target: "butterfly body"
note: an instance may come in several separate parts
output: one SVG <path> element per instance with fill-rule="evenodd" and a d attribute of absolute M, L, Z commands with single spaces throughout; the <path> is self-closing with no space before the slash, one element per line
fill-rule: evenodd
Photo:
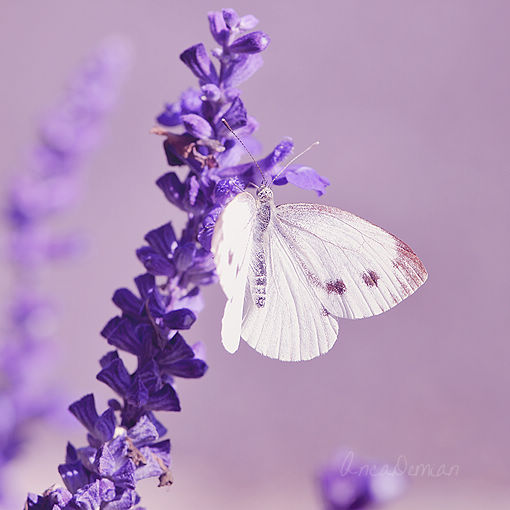
<path fill-rule="evenodd" d="M 255 305 L 260 308 L 265 306 L 267 279 L 266 255 L 264 250 L 265 238 L 275 208 L 272 190 L 266 186 L 262 186 L 257 191 L 256 214 L 253 227 L 253 243 L 251 259 L 251 276 L 249 280 L 250 288 Z"/>
<path fill-rule="evenodd" d="M 310 359 L 328 351 L 337 339 L 340 319 L 369 317 L 386 311 L 410 295 L 426 280 L 427 274 L 420 260 L 406 244 L 382 229 L 352 214 L 333 207 L 315 204 L 298 204 L 274 205 L 272 189 L 262 185 L 257 191 L 256 199 L 247 192 L 240 193 L 226 207 L 216 224 L 212 242 L 212 249 L 221 285 L 228 298 L 222 323 L 222 340 L 229 353 L 237 350 L 240 336 L 263 355 L 287 361 Z"/>

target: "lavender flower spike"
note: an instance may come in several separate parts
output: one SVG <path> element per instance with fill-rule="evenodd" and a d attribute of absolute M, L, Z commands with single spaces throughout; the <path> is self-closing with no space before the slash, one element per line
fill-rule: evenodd
<path fill-rule="evenodd" d="M 209 25 L 213 38 L 219 45 L 210 56 L 201 42 L 183 51 L 180 58 L 198 80 L 198 85 L 183 92 L 177 102 L 167 103 L 157 118 L 160 125 L 152 131 L 164 137 L 163 149 L 170 167 L 188 167 L 186 172 L 169 171 L 156 181 L 165 198 L 188 216 L 183 231 L 177 234 L 171 223 L 166 222 L 145 234 L 145 244 L 135 252 L 145 271 L 134 279 L 136 293 L 127 288 L 117 289 L 112 299 L 121 312 L 107 323 L 101 334 L 114 349 L 101 358 L 97 379 L 108 385 L 118 397 L 109 401 L 107 410 L 97 411 L 93 395 L 87 395 L 71 405 L 70 410 L 87 430 L 87 445 L 79 448 L 69 444 L 65 462 L 59 468 L 66 489 L 51 488 L 41 496 L 29 496 L 26 508 L 61 510 L 92 508 L 127 510 L 137 504 L 136 484 L 141 478 L 158 477 L 160 486 L 172 483 L 170 471 L 170 441 L 164 438 L 166 430 L 155 416 L 158 411 L 181 411 L 181 402 L 174 388 L 175 378 L 200 378 L 207 370 L 201 344 L 189 345 L 184 337 L 202 308 L 201 287 L 215 282 L 217 278 L 210 248 L 210 241 L 216 218 L 231 198 L 253 182 L 250 166 L 237 166 L 245 151 L 221 120 L 225 118 L 252 151 L 257 152 L 258 143 L 252 136 L 259 123 L 248 113 L 237 87 L 263 65 L 261 54 L 269 45 L 269 37 L 261 31 L 251 31 L 258 22 L 253 16 L 239 16 L 232 8 L 209 13 Z M 276 176 L 277 166 L 292 149 L 292 140 L 286 138 L 264 160 L 264 171 Z M 305 179 L 300 179 L 300 184 L 312 190 L 315 172 L 310 168 Z M 130 372 L 122 358 L 127 354 L 136 357 L 136 368 Z"/>
<path fill-rule="evenodd" d="M 47 113 L 40 126 L 37 140 L 30 153 L 26 167 L 15 176 L 6 200 L 5 217 L 9 227 L 8 247 L 14 292 L 12 296 L 7 319 L 7 333 L 0 348 L 0 369 L 3 383 L 0 392 L 0 413 L 3 418 L 0 433 L 0 478 L 10 461 L 18 456 L 27 438 L 30 423 L 48 414 L 56 405 L 56 390 L 50 387 L 47 381 L 54 357 L 52 350 L 55 317 L 51 302 L 40 289 L 40 273 L 45 265 L 73 254 L 79 246 L 76 234 L 55 234 L 46 221 L 51 216 L 64 213 L 72 206 L 79 192 L 79 180 L 82 164 L 101 139 L 101 133 L 106 120 L 113 107 L 128 64 L 127 47 L 120 41 L 108 41 L 83 64 L 73 78 L 67 91 L 59 104 Z M 1 487 L 0 494 L 4 500 L 8 497 Z"/>

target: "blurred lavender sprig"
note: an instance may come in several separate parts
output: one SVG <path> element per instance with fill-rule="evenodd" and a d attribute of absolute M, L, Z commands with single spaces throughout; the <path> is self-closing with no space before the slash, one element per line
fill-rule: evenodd
<path fill-rule="evenodd" d="M 407 483 L 406 477 L 394 467 L 382 463 L 365 460 L 355 457 L 352 451 L 342 450 L 320 471 L 318 479 L 324 510 L 359 510 L 381 505 L 399 496 L 405 490 Z"/>
<path fill-rule="evenodd" d="M 46 415 L 55 404 L 56 391 L 50 387 L 49 374 L 54 363 L 52 343 L 56 318 L 51 301 L 40 289 L 40 274 L 49 264 L 70 256 L 80 247 L 79 238 L 74 234 L 56 234 L 50 221 L 51 217 L 62 214 L 72 207 L 79 192 L 82 164 L 99 142 L 105 122 L 113 106 L 128 63 L 127 49 L 122 41 L 110 40 L 88 58 L 75 74 L 60 102 L 46 114 L 39 127 L 37 140 L 30 152 L 25 167 L 15 175 L 6 198 L 5 217 L 8 232 L 6 249 L 12 277 L 12 288 L 0 353 L 0 480 L 8 463 L 19 454 L 26 439 L 28 426 L 36 419 Z M 1 486 L 1 497 L 5 495 Z"/>
<path fill-rule="evenodd" d="M 172 171 L 161 176 L 156 183 L 168 201 L 187 214 L 186 226 L 178 237 L 170 221 L 148 232 L 145 237 L 146 244 L 135 252 L 147 272 L 134 279 L 138 295 L 125 288 L 117 289 L 112 299 L 122 312 L 107 323 L 101 334 L 118 350 L 108 352 L 100 361 L 101 369 L 96 378 L 109 386 L 121 398 L 109 400 L 106 411 L 98 415 L 93 394 L 89 394 L 70 406 L 70 410 L 87 429 L 88 446 L 78 448 L 68 445 L 65 463 L 58 467 L 66 488 L 53 487 L 40 496 L 29 495 L 25 508 L 61 510 L 79 509 L 126 510 L 138 505 L 137 482 L 143 478 L 158 477 L 160 486 L 170 484 L 170 441 L 164 437 L 167 431 L 155 416 L 154 411 L 180 411 L 180 402 L 174 387 L 175 377 L 200 378 L 207 370 L 201 343 L 190 347 L 179 332 L 190 328 L 202 306 L 200 287 L 213 283 L 216 279 L 210 244 L 215 221 L 226 203 L 241 190 L 260 181 L 260 174 L 253 163 L 238 165 L 244 150 L 222 122 L 223 117 L 255 153 L 259 145 L 252 136 L 258 125 L 255 119 L 248 115 L 237 87 L 256 72 L 262 64 L 261 52 L 269 45 L 269 37 L 263 32 L 254 30 L 258 20 L 250 15 L 240 17 L 232 8 L 209 13 L 210 30 L 218 46 L 211 52 L 217 62 L 213 63 L 204 45 L 200 43 L 185 50 L 180 57 L 198 79 L 199 87 L 186 90 L 177 102 L 167 104 L 157 119 L 160 125 L 152 131 L 164 137 L 164 148 L 168 164 L 173 167 L 188 166 L 187 174 L 182 178 Z M 311 168 L 294 166 L 280 176 L 278 184 L 290 182 L 321 193 L 328 183 Z M 281 164 L 294 147 L 287 137 L 267 156 L 258 162 L 268 177 L 277 174 Z M 118 352 L 123 351 L 136 356 L 137 366 L 133 372 L 129 372 Z"/>

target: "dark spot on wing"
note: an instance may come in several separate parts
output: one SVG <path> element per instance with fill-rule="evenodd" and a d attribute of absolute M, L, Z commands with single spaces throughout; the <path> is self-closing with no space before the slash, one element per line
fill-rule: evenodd
<path fill-rule="evenodd" d="M 344 283 L 341 279 L 338 279 L 338 280 L 326 282 L 326 290 L 328 294 L 332 294 L 334 293 L 340 295 L 341 295 L 346 291 L 346 287 Z"/>
<path fill-rule="evenodd" d="M 321 315 L 326 317 L 330 315 L 328 311 L 327 311 L 325 307 L 322 307 L 321 311 Z"/>
<path fill-rule="evenodd" d="M 234 253 L 231 251 L 229 251 L 228 254 L 228 260 L 229 266 L 232 262 Z"/>
<path fill-rule="evenodd" d="M 259 308 L 263 308 L 265 305 L 265 297 L 263 296 L 257 296 L 255 302 L 256 306 Z"/>
<path fill-rule="evenodd" d="M 368 287 L 378 286 L 378 283 L 377 283 L 380 278 L 373 270 L 366 271 L 368 272 L 362 274 L 362 276 L 363 280 Z"/>

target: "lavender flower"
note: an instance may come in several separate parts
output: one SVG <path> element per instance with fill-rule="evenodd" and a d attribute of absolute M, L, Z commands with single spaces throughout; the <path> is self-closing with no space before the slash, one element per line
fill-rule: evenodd
<path fill-rule="evenodd" d="M 118 289 L 112 299 L 122 313 L 108 322 L 101 333 L 116 350 L 108 352 L 100 361 L 101 369 L 96 378 L 109 386 L 120 398 L 110 400 L 107 409 L 99 414 L 92 394 L 70 405 L 70 410 L 87 430 L 88 445 L 80 448 L 68 445 L 66 462 L 58 468 L 66 488 L 51 488 L 41 496 L 29 496 L 25 508 L 61 510 L 97 508 L 123 510 L 132 508 L 139 500 L 135 490 L 137 480 L 158 476 L 160 485 L 170 485 L 170 441 L 163 438 L 167 431 L 154 415 L 155 411 L 181 411 L 180 402 L 174 387 L 175 377 L 200 378 L 207 370 L 200 344 L 188 346 L 181 332 L 190 328 L 202 306 L 200 287 L 213 283 L 216 279 L 210 244 L 214 224 L 223 207 L 235 194 L 260 180 L 252 164 L 237 166 L 244 150 L 222 121 L 223 117 L 253 151 L 257 151 L 259 145 L 252 136 L 258 125 L 255 119 L 248 115 L 237 87 L 262 66 L 261 52 L 269 45 L 269 37 L 261 31 L 251 31 L 258 22 L 253 16 L 239 16 L 232 8 L 209 14 L 210 30 L 219 47 L 213 50 L 214 63 L 202 43 L 189 47 L 179 56 L 199 81 L 199 87 L 186 90 L 177 102 L 167 104 L 157 119 L 160 125 L 152 131 L 164 136 L 164 150 L 170 167 L 188 166 L 189 170 L 183 178 L 171 170 L 155 182 L 169 201 L 187 214 L 187 224 L 178 237 L 171 223 L 163 224 L 145 235 L 146 244 L 135 252 L 146 271 L 135 278 L 136 294 L 126 288 Z M 308 167 L 295 167 L 283 173 L 279 183 L 291 182 L 321 192 L 328 183 Z M 286 138 L 259 164 L 268 177 L 278 174 L 282 161 L 293 148 L 292 140 Z M 137 368 L 130 373 L 118 352 L 123 351 L 137 357 Z"/>
<path fill-rule="evenodd" d="M 63 213 L 72 206 L 79 191 L 79 177 L 82 163 L 100 141 L 103 125 L 114 104 L 127 62 L 126 48 L 121 42 L 112 40 L 104 44 L 102 48 L 86 61 L 74 77 L 67 92 L 58 105 L 47 113 L 40 126 L 37 141 L 30 154 L 26 168 L 16 175 L 8 193 L 5 214 L 9 229 L 8 245 L 14 290 L 6 322 L 8 330 L 0 348 L 0 370 L 2 377 L 0 394 L 0 477 L 9 462 L 19 454 L 28 434 L 28 426 L 36 419 L 46 415 L 55 404 L 56 391 L 51 389 L 47 380 L 48 374 L 42 367 L 50 369 L 52 361 L 51 339 L 54 333 L 55 316 L 50 300 L 42 295 L 39 285 L 40 270 L 47 264 L 72 255 L 80 246 L 77 235 L 55 235 L 47 221 L 50 216 Z"/>
<path fill-rule="evenodd" d="M 406 483 L 405 476 L 386 465 L 355 459 L 352 451 L 342 451 L 326 466 L 320 472 L 319 481 L 323 503 L 323 509 L 328 510 L 352 510 L 368 508 L 381 504 L 398 496 L 404 491 Z"/>

